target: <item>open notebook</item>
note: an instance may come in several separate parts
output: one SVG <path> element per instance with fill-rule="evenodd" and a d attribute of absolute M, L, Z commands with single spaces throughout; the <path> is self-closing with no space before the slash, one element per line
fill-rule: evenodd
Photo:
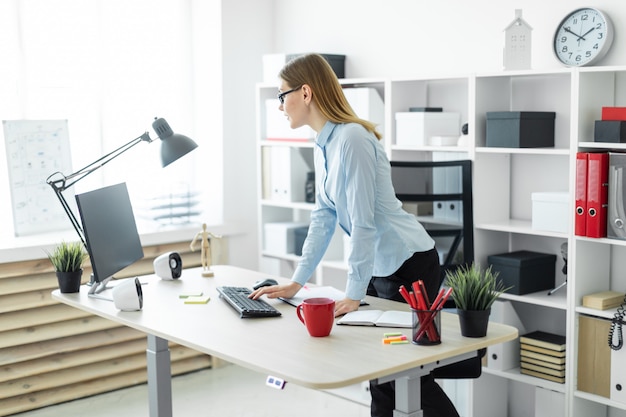
<path fill-rule="evenodd" d="M 338 324 L 364 326 L 392 327 L 405 328 L 412 328 L 412 313 L 408 311 L 400 311 L 362 310 L 349 312 L 336 322 Z"/>
<path fill-rule="evenodd" d="M 336 301 L 341 300 L 345 298 L 345 293 L 342 291 L 330 286 L 321 286 L 317 287 L 313 286 L 303 286 L 300 290 L 294 297 L 288 299 L 286 298 L 279 298 L 283 301 L 296 307 L 302 303 L 305 299 L 321 297 L 330 298 Z M 368 305 L 365 301 L 361 301 L 361 305 Z"/>

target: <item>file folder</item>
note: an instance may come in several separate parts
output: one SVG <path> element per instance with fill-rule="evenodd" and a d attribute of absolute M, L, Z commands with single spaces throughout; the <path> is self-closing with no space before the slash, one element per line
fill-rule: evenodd
<path fill-rule="evenodd" d="M 586 236 L 586 224 L 587 202 L 587 180 L 588 158 L 589 152 L 578 152 L 576 158 L 576 171 L 575 194 L 575 234 L 579 236 Z"/>
<path fill-rule="evenodd" d="M 609 154 L 605 152 L 601 153 L 589 153 L 588 160 L 587 206 L 586 232 L 587 236 L 595 238 L 606 237 L 607 233 L 608 190 L 608 172 Z"/>
<path fill-rule="evenodd" d="M 275 201 L 292 202 L 305 202 L 305 188 L 307 172 L 312 170 L 300 151 L 307 149 L 303 148 L 284 146 L 271 146 L 270 167 L 270 178 L 271 190 L 270 199 Z"/>
<path fill-rule="evenodd" d="M 626 240 L 626 153 L 609 152 L 609 178 L 608 201 L 607 237 Z"/>
<path fill-rule="evenodd" d="M 623 369 L 626 369 L 626 347 L 623 347 L 619 350 L 611 350 L 611 357 L 610 394 L 610 400 L 626 403 L 626 389 L 623 388 L 626 386 L 626 374 Z"/>

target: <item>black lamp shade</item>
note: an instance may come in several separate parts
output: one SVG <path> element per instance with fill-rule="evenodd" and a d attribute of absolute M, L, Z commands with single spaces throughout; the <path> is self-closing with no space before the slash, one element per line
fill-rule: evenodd
<path fill-rule="evenodd" d="M 193 150 L 198 146 L 194 141 L 186 136 L 179 134 L 174 134 L 167 138 L 161 138 L 162 142 L 161 147 L 161 161 L 163 168 Z"/>
<path fill-rule="evenodd" d="M 179 134 L 175 134 L 165 119 L 161 118 L 157 118 L 152 124 L 153 128 L 161 140 L 161 161 L 163 168 L 191 151 L 198 146 L 194 141 L 186 136 Z"/>

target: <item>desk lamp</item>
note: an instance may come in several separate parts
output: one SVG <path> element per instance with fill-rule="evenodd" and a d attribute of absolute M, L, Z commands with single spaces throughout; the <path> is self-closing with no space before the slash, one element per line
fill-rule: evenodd
<path fill-rule="evenodd" d="M 147 131 L 140 136 L 73 173 L 68 175 L 57 172 L 50 175 L 46 181 L 53 189 L 85 248 L 87 248 L 84 232 L 82 228 L 63 195 L 64 191 L 71 187 L 79 181 L 138 144 L 142 142 L 150 143 L 154 141 Z M 174 133 L 165 119 L 161 118 L 155 118 L 152 126 L 161 141 L 161 165 L 165 167 L 191 151 L 198 146 L 195 142 L 186 136 Z M 97 286 L 95 284 L 92 290 L 95 291 Z"/>

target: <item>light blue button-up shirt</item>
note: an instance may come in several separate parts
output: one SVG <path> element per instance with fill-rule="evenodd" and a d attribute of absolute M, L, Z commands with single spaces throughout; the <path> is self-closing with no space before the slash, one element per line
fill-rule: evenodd
<path fill-rule="evenodd" d="M 311 215 L 311 224 L 302 252 L 302 257 L 291 280 L 303 285 L 309 280 L 324 254 L 335 231 L 337 222 L 350 237 L 348 252 L 348 273 L 345 293 L 348 298 L 358 301 L 365 296 L 371 276 L 383 277 L 393 274 L 413 253 L 426 251 L 434 248 L 435 243 L 415 217 L 403 210 L 401 202 L 396 198 L 391 179 L 391 170 L 389 161 L 383 147 L 376 137 L 358 123 L 336 124 L 328 121 L 316 138 L 314 155 L 316 178 L 316 203 Z"/>

